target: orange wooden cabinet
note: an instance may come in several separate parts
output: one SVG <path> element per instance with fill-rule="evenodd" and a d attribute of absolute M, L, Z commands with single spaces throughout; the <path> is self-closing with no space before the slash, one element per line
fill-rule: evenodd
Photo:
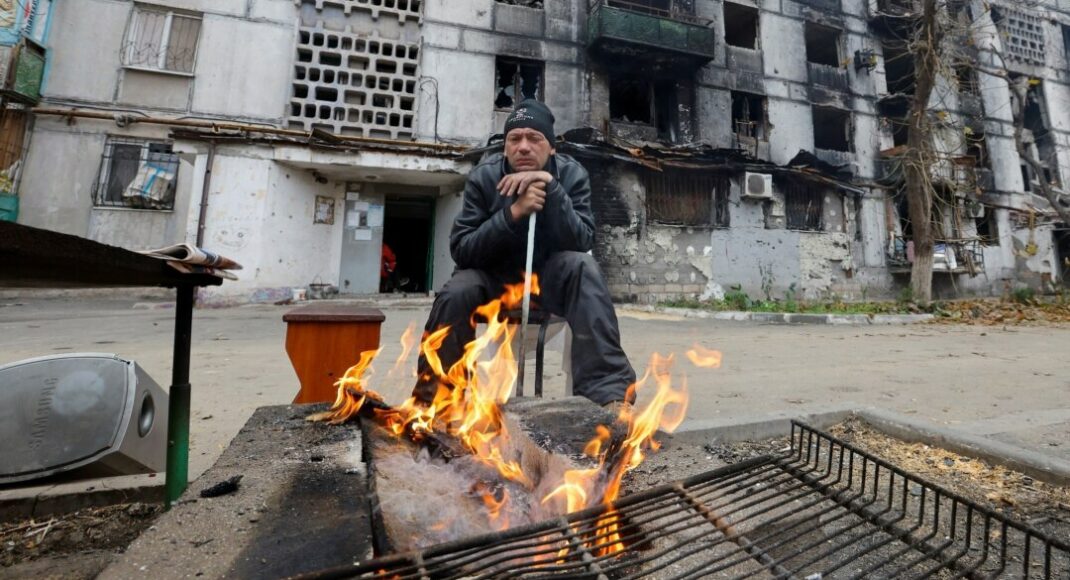
<path fill-rule="evenodd" d="M 286 350 L 302 386 L 293 403 L 333 402 L 337 396 L 334 384 L 351 366 L 357 363 L 361 352 L 378 348 L 380 343 L 380 329 L 385 317 L 380 310 L 335 304 L 313 304 L 289 311 L 282 318 L 287 323 Z"/>

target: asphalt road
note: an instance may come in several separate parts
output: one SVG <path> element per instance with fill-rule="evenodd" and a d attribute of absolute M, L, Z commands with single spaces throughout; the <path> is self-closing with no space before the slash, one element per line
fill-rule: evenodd
<path fill-rule="evenodd" d="M 642 373 L 652 353 L 677 354 L 677 385 L 685 375 L 691 398 L 687 419 L 750 417 L 777 411 L 810 411 L 855 405 L 877 406 L 1070 459 L 1070 328 L 917 325 L 884 327 L 780 326 L 677 318 L 620 309 L 623 344 L 638 372 Z M 280 317 L 291 307 L 259 305 L 195 311 L 194 319 L 191 478 L 210 466 L 256 407 L 291 402 L 299 386 L 284 350 L 285 326 Z M 0 297 L 0 364 L 42 355 L 77 352 L 108 352 L 138 361 L 162 386 L 169 383 L 174 311 L 120 296 L 95 295 L 79 298 Z M 410 322 L 422 325 L 430 305 L 426 300 L 385 306 L 386 321 L 383 327 L 384 360 L 392 361 L 401 350 L 396 341 Z M 697 369 L 688 363 L 683 353 L 695 343 L 724 352 L 721 369 Z M 406 372 L 374 385 L 390 402 L 401 402 L 412 383 Z M 565 386 L 558 353 L 548 353 L 547 396 L 563 396 Z M 381 378 L 392 364 L 383 363 Z"/>

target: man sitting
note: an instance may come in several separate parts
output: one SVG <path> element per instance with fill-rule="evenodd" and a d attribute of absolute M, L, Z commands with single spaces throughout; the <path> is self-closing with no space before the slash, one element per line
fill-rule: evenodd
<path fill-rule="evenodd" d="M 624 401 L 636 375 L 620 345 L 618 323 L 605 280 L 591 254 L 595 229 L 591 206 L 591 189 L 587 171 L 573 158 L 555 153 L 554 115 L 545 104 L 531 99 L 521 102 L 506 120 L 504 154 L 492 154 L 471 171 L 464 192 L 463 207 L 456 219 L 450 237 L 450 249 L 457 268 L 436 298 L 424 330 L 427 334 L 449 324 L 451 331 L 438 353 L 446 370 L 463 355 L 464 345 L 473 340 L 476 332 L 470 321 L 474 309 L 501 295 L 504 285 L 523 281 L 529 215 L 537 213 L 533 268 L 540 278 L 539 308 L 565 318 L 572 329 L 572 374 L 575 393 L 602 405 Z M 438 385 L 425 358 L 421 356 L 414 396 L 425 402 L 433 401 Z"/>

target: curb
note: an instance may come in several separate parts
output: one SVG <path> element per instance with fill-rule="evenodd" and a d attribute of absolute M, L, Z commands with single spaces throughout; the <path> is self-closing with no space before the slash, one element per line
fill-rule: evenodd
<path fill-rule="evenodd" d="M 910 443 L 920 443 L 944 449 L 1009 468 L 1050 484 L 1064 486 L 1070 485 L 1070 461 L 1048 455 L 985 437 L 952 430 L 897 413 L 875 408 L 860 408 L 853 414 L 877 430 Z"/>
<path fill-rule="evenodd" d="M 683 308 L 645 306 L 631 306 L 623 308 L 646 312 L 675 315 L 690 318 L 773 324 L 802 325 L 802 324 L 847 326 L 852 325 L 905 325 L 929 321 L 935 317 L 931 314 L 908 314 L 904 315 L 886 314 L 869 315 L 865 314 L 831 314 L 783 313 L 732 311 L 711 311 Z"/>
<path fill-rule="evenodd" d="M 164 477 L 151 477 L 144 474 L 108 478 L 22 488 L 11 487 L 0 490 L 0 523 L 32 518 L 42 518 L 57 514 L 67 513 L 91 507 L 99 507 L 131 502 L 152 503 L 164 503 Z"/>
<path fill-rule="evenodd" d="M 1047 483 L 1062 486 L 1070 486 L 1070 461 L 981 436 L 952 430 L 894 412 L 870 407 L 852 407 L 813 412 L 780 412 L 741 418 L 685 421 L 672 436 L 674 440 L 698 444 L 714 440 L 728 443 L 788 436 L 791 431 L 791 420 L 797 420 L 819 429 L 825 429 L 852 417 L 858 418 L 877 431 L 909 443 L 920 443 L 944 449 L 996 465 L 1001 465 Z"/>

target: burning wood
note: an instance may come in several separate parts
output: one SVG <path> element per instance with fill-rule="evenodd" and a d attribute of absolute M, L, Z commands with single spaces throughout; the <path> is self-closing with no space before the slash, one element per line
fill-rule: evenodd
<path fill-rule="evenodd" d="M 329 410 L 308 418 L 338 424 L 360 416 L 379 427 L 372 443 L 385 451 L 376 469 L 390 487 L 394 513 L 387 523 L 395 549 L 412 549 L 493 529 L 500 530 L 598 505 L 606 505 L 606 513 L 594 534 L 586 539 L 599 554 L 613 554 L 623 550 L 617 531 L 621 523 L 611 503 L 620 495 L 622 476 L 642 462 L 646 452 L 659 448 L 653 437 L 658 430 L 673 431 L 684 420 L 687 402 L 686 381 L 678 390 L 672 386 L 671 368 L 675 357 L 654 356 L 645 375 L 629 388 L 630 395 L 642 392 L 651 380 L 657 388 L 647 404 L 637 411 L 625 405 L 613 425 L 600 427 L 584 451 L 596 464 L 590 468 L 576 468 L 566 457 L 544 451 L 502 410 L 510 397 L 517 378 L 517 365 L 511 347 L 513 331 L 499 314 L 518 305 L 523 295 L 523 283 L 507 287 L 503 296 L 477 309 L 473 317 L 487 321 L 487 330 L 466 346 L 462 359 L 446 370 L 436 353 L 450 330 L 444 327 L 426 336 L 419 346 L 441 386 L 432 403 L 424 405 L 413 398 L 393 407 L 368 387 L 373 373 L 371 365 L 380 351 L 366 351 L 338 382 L 338 398 Z M 686 355 L 697 366 L 715 367 L 720 365 L 720 353 L 697 347 Z M 391 374 L 403 367 L 416 342 L 408 331 L 402 338 L 403 351 Z M 537 277 L 532 277 L 532 293 L 539 294 Z M 487 362 L 482 358 L 496 346 L 496 352 Z M 446 506 L 457 513 L 442 518 Z M 399 444 L 410 453 L 396 453 Z M 398 533 L 402 529 L 415 530 L 419 533 Z M 426 510 L 430 504 L 443 509 Z"/>

